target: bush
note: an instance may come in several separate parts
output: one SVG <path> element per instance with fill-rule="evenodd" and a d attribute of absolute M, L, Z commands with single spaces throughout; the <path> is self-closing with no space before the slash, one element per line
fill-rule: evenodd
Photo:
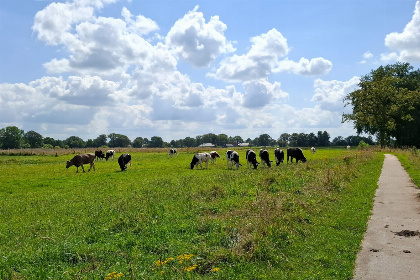
<path fill-rule="evenodd" d="M 359 142 L 358 148 L 363 149 L 365 149 L 369 147 L 369 144 L 368 144 L 362 140 Z"/>

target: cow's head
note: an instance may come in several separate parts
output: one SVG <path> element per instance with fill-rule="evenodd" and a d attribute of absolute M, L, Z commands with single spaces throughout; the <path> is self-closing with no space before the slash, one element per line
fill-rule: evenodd
<path fill-rule="evenodd" d="M 74 165 L 70 162 L 72 161 L 67 161 L 66 166 L 67 170 L 70 166 Z"/>
<path fill-rule="evenodd" d="M 193 169 L 196 164 L 199 160 L 196 156 L 194 156 L 190 164 L 190 168 Z"/>

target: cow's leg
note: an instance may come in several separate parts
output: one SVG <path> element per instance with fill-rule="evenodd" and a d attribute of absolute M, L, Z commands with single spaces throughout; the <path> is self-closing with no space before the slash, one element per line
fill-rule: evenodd
<path fill-rule="evenodd" d="M 84 173 L 85 171 L 82 163 L 81 167 L 83 171 Z"/>

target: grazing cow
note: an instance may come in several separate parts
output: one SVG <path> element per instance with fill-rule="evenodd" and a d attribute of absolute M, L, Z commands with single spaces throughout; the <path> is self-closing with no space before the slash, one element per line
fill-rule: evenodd
<path fill-rule="evenodd" d="M 228 168 L 231 169 L 232 169 L 234 164 L 236 165 L 236 170 L 238 170 L 239 166 L 243 166 L 239 163 L 239 156 L 237 152 L 235 151 L 229 150 L 226 152 L 227 164 Z"/>
<path fill-rule="evenodd" d="M 131 155 L 129 154 L 122 154 L 118 159 L 118 161 L 121 171 L 123 171 L 127 170 L 127 166 L 129 162 L 131 167 L 132 166 L 131 159 Z"/>
<path fill-rule="evenodd" d="M 256 157 L 256 153 L 252 150 L 247 150 L 246 153 L 246 158 L 248 163 L 248 167 L 249 169 L 252 165 L 254 169 L 258 169 L 257 168 L 259 164 L 257 161 Z"/>
<path fill-rule="evenodd" d="M 263 168 L 265 165 L 265 164 L 269 167 L 271 167 L 271 162 L 273 162 L 269 160 L 269 153 L 268 151 L 264 149 L 260 149 L 259 157 L 260 157 L 262 164 Z"/>
<path fill-rule="evenodd" d="M 280 165 L 280 163 L 283 163 L 284 159 L 284 154 L 283 150 L 282 150 L 278 148 L 276 148 L 274 152 L 275 156 L 276 166 Z"/>
<path fill-rule="evenodd" d="M 348 150 L 350 150 L 350 146 L 348 144 L 347 149 Z"/>
<path fill-rule="evenodd" d="M 192 169 L 196 166 L 200 165 L 201 169 L 203 169 L 202 164 L 202 163 L 206 163 L 206 168 L 208 168 L 208 163 L 211 157 L 209 153 L 198 153 L 194 155 L 190 164 L 190 168 Z"/>
<path fill-rule="evenodd" d="M 87 153 L 89 154 L 80 154 L 75 156 L 69 161 L 67 161 L 66 166 L 67 169 L 71 166 L 73 165 L 77 167 L 77 169 L 76 173 L 78 173 L 78 171 L 79 165 L 82 169 L 84 173 L 85 171 L 83 165 L 84 164 L 90 164 L 89 172 L 92 166 L 95 172 L 95 167 L 94 162 L 95 158 L 95 154 L 91 153 Z"/>
<path fill-rule="evenodd" d="M 306 157 L 304 157 L 302 150 L 299 148 L 288 148 L 287 151 L 287 162 L 289 162 L 289 156 L 292 164 L 293 162 L 293 158 L 295 158 L 297 164 L 299 161 L 306 162 Z"/>
<path fill-rule="evenodd" d="M 168 153 L 171 158 L 176 155 L 177 155 L 177 149 L 173 148 L 171 148 Z"/>
<path fill-rule="evenodd" d="M 108 150 L 106 153 L 105 160 L 106 158 L 106 162 L 109 158 L 115 159 L 114 158 L 115 151 L 113 150 Z"/>
<path fill-rule="evenodd" d="M 212 151 L 209 153 L 211 158 L 210 159 L 213 164 L 215 163 L 217 158 L 220 158 L 220 154 L 219 156 L 218 152 L 214 151 Z"/>
<path fill-rule="evenodd" d="M 105 154 L 101 151 L 103 150 L 98 150 L 96 151 L 95 152 L 95 156 L 96 160 L 103 159 L 105 158 Z"/>
<path fill-rule="evenodd" d="M 312 154 L 315 154 L 316 150 L 315 147 L 311 147 L 311 150 Z"/>

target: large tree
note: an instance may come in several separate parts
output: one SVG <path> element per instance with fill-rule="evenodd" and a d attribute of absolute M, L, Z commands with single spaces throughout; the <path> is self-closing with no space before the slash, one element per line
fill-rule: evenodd
<path fill-rule="evenodd" d="M 143 139 L 142 137 L 138 137 L 133 141 L 132 146 L 136 148 L 140 148 L 143 147 L 144 141 L 143 143 Z"/>
<path fill-rule="evenodd" d="M 24 134 L 24 131 L 15 126 L 8 126 L 8 127 L 1 129 L 0 130 L 0 145 L 2 149 L 16 149 L 21 147 L 22 138 Z"/>
<path fill-rule="evenodd" d="M 131 143 L 130 139 L 127 136 L 119 134 L 113 133 L 112 133 L 108 135 L 109 140 L 110 138 L 109 145 L 111 147 L 126 147 L 132 144 Z"/>
<path fill-rule="evenodd" d="M 106 146 L 107 144 L 107 138 L 106 134 L 102 134 L 97 137 L 97 138 L 93 140 L 93 144 L 95 147 L 99 147 Z"/>
<path fill-rule="evenodd" d="M 359 89 L 350 93 L 345 97 L 346 105 L 351 105 L 353 108 L 353 112 L 348 114 L 343 114 L 343 122 L 348 121 L 352 121 L 358 133 L 366 133 L 377 136 L 382 147 L 390 143 L 390 138 L 395 138 L 397 145 L 401 146 L 406 145 L 411 146 L 413 145 L 420 146 L 420 70 L 413 71 L 413 67 L 406 63 L 397 63 L 392 65 L 382 66 L 366 75 L 361 78 L 359 84 Z"/>
<path fill-rule="evenodd" d="M 149 143 L 149 147 L 155 148 L 159 148 L 163 147 L 164 142 L 162 138 L 158 136 L 154 136 L 152 137 L 151 138 L 151 139 Z"/>
<path fill-rule="evenodd" d="M 23 138 L 28 145 L 32 148 L 41 148 L 43 145 L 43 139 L 42 135 L 32 130 L 27 132 L 23 135 Z"/>
<path fill-rule="evenodd" d="M 85 143 L 80 137 L 76 136 L 71 136 L 65 140 L 64 141 L 65 144 L 71 148 L 80 148 L 85 147 Z"/>

